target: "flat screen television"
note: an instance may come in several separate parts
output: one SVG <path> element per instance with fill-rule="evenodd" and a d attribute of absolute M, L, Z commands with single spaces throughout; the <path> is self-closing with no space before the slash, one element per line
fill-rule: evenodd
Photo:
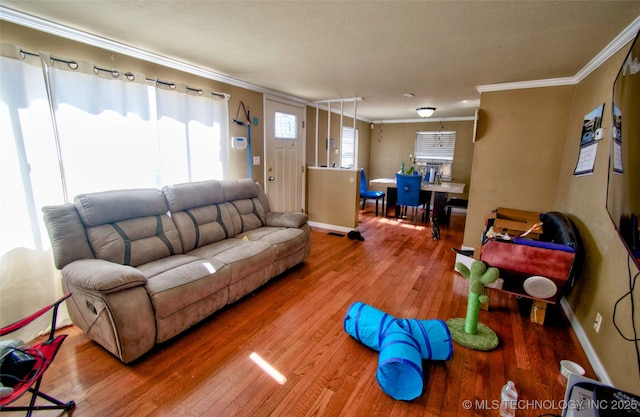
<path fill-rule="evenodd" d="M 607 195 L 607 210 L 636 267 L 640 268 L 640 237 L 638 221 L 640 214 L 640 42 L 638 38 L 639 34 L 634 41 L 615 80 L 613 87 L 611 141 Z"/>

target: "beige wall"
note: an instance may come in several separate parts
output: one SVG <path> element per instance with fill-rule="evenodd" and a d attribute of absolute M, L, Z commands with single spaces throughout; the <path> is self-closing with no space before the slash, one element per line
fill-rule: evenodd
<path fill-rule="evenodd" d="M 307 171 L 307 187 L 309 191 L 307 195 L 307 212 L 309 216 L 309 221 L 333 229 L 341 230 L 346 229 L 356 229 L 358 225 L 358 207 L 359 195 L 358 170 L 331 168 L 309 167 Z M 338 226 L 337 228 L 328 226 Z"/>
<path fill-rule="evenodd" d="M 563 87 L 530 89 L 485 93 L 481 97 L 478 134 L 476 139 L 471 176 L 469 205 L 466 222 L 464 244 L 471 246 L 479 246 L 486 214 L 500 206 L 542 212 L 549 211 L 553 208 L 567 127 L 573 96 L 574 86 Z"/>
<path fill-rule="evenodd" d="M 612 319 L 615 302 L 629 290 L 626 252 L 606 211 L 606 195 L 611 119 L 611 98 L 613 82 L 627 50 L 628 46 L 577 85 L 486 93 L 481 94 L 479 136 L 475 147 L 469 205 L 464 238 L 465 244 L 475 246 L 479 244 L 485 213 L 499 206 L 519 208 L 544 212 L 554 210 L 565 212 L 576 222 L 585 247 L 586 259 L 577 283 L 566 299 L 588 341 L 587 350 L 592 349 L 613 385 L 640 395 L 640 388 L 634 344 L 623 340 L 615 329 Z M 602 127 L 606 128 L 605 138 L 600 143 L 593 175 L 577 177 L 572 174 L 577 160 L 584 115 L 606 102 Z M 618 325 L 631 334 L 631 320 L 628 303 L 618 318 Z M 600 332 L 596 333 L 592 327 L 597 311 L 604 317 Z"/>
<path fill-rule="evenodd" d="M 565 143 L 555 202 L 556 209 L 570 213 L 576 219 L 586 251 L 586 257 L 582 273 L 576 286 L 568 297 L 569 304 L 574 312 L 600 361 L 614 384 L 623 389 L 640 395 L 640 378 L 634 343 L 623 340 L 613 325 L 613 311 L 616 301 L 629 290 L 629 274 L 627 268 L 627 254 L 606 211 L 606 195 L 611 124 L 611 99 L 613 82 L 629 48 L 626 47 L 577 86 Z M 599 143 L 597 156 L 593 175 L 578 177 L 572 175 L 578 155 L 578 146 L 584 115 L 605 102 L 602 126 L 606 128 L 605 138 Z M 617 324 L 629 336 L 633 334 L 630 310 L 628 301 L 621 304 Z M 599 334 L 593 328 L 596 312 L 601 312 L 603 319 Z M 636 329 L 640 319 L 640 315 L 636 310 Z M 634 296 L 637 304 L 639 299 L 637 288 Z M 634 275 L 638 270 L 631 266 L 631 270 Z"/>
<path fill-rule="evenodd" d="M 403 161 L 408 169 L 410 154 L 414 154 L 416 131 L 456 131 L 456 140 L 452 172 L 453 182 L 466 183 L 465 193 L 455 196 L 467 199 L 474 151 L 473 140 L 473 120 L 462 121 L 425 122 L 415 123 L 377 123 L 371 133 L 370 158 L 369 169 L 367 173 L 368 179 L 379 178 L 392 178 L 398 172 Z"/>

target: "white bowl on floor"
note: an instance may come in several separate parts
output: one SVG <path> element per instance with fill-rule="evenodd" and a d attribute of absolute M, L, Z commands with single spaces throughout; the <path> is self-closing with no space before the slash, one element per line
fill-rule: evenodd
<path fill-rule="evenodd" d="M 569 360 L 560 360 L 560 367 L 561 373 L 564 377 L 569 378 L 570 373 L 574 373 L 583 376 L 585 373 L 585 369 L 578 364 Z"/>

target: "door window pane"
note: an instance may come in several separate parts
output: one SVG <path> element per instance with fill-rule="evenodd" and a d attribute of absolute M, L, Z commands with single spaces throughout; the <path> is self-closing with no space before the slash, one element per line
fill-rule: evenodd
<path fill-rule="evenodd" d="M 275 112 L 275 139 L 297 139 L 297 118 L 295 114 L 284 113 L 280 112 Z"/>

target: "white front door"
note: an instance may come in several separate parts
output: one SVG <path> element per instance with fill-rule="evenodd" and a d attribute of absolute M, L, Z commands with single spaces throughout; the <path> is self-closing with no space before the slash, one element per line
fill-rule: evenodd
<path fill-rule="evenodd" d="M 304 169 L 304 154 L 305 132 L 304 122 L 305 116 L 305 105 L 276 98 L 265 98 L 265 130 L 265 177 L 266 193 L 269 198 L 272 211 L 303 211 Z"/>

